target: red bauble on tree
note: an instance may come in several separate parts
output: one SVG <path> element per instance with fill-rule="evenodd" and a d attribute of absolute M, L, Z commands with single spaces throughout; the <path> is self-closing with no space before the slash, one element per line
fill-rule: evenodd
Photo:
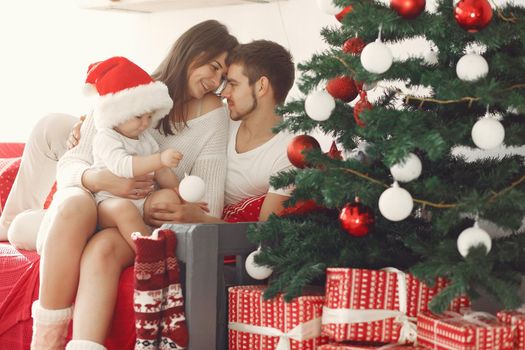
<path fill-rule="evenodd" d="M 366 125 L 361 121 L 360 117 L 360 114 L 365 110 L 370 110 L 374 107 L 372 105 L 368 100 L 366 91 L 359 91 L 360 99 L 355 105 L 354 108 L 354 118 L 356 122 L 360 127 L 364 127 Z"/>
<path fill-rule="evenodd" d="M 344 43 L 342 49 L 343 52 L 355 55 L 359 55 L 367 44 L 364 41 L 357 37 L 353 38 L 347 39 Z"/>
<path fill-rule="evenodd" d="M 346 204 L 342 210 L 339 216 L 340 221 L 342 226 L 349 234 L 353 236 L 358 237 L 364 236 L 368 234 L 374 223 L 374 215 L 371 208 L 360 203 L 359 197 L 356 197 L 353 203 Z"/>
<path fill-rule="evenodd" d="M 342 10 L 342 11 L 335 15 L 336 19 L 340 22 L 342 22 L 343 18 L 349 13 L 352 12 L 353 9 L 351 5 L 347 6 Z"/>
<path fill-rule="evenodd" d="M 454 11 L 455 18 L 457 22 L 461 27 L 469 32 L 476 32 L 486 27 L 490 22 L 493 16 L 493 12 L 488 0 L 460 0 L 457 4 Z"/>
<path fill-rule="evenodd" d="M 305 153 L 311 150 L 316 149 L 320 149 L 320 145 L 316 139 L 311 136 L 307 135 L 300 135 L 295 137 L 294 137 L 288 145 L 287 150 L 287 154 L 288 158 L 293 165 L 299 168 L 304 168 L 309 165 L 305 160 Z"/>
<path fill-rule="evenodd" d="M 405 19 L 413 19 L 420 15 L 425 9 L 426 1 L 424 0 L 391 0 L 390 7 L 399 14 L 399 15 Z"/>
<path fill-rule="evenodd" d="M 333 97 L 337 99 L 341 100 L 345 102 L 349 102 L 356 98 L 358 94 L 358 90 L 354 80 L 347 76 L 342 76 L 331 79 L 327 82 L 326 88 L 327 92 Z"/>
<path fill-rule="evenodd" d="M 334 140 L 331 145 L 330 149 L 326 154 L 329 158 L 337 160 L 341 160 L 343 159 L 341 154 L 342 152 L 338 149 L 336 144 Z"/>

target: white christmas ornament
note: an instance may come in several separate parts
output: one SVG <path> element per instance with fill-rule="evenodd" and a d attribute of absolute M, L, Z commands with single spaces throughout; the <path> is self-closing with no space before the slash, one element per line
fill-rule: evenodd
<path fill-rule="evenodd" d="M 399 186 L 396 180 L 391 188 L 384 191 L 381 195 L 378 202 L 379 209 L 382 215 L 387 219 L 391 221 L 400 221 L 405 219 L 411 214 L 413 207 L 413 200 L 409 192 Z"/>
<path fill-rule="evenodd" d="M 479 227 L 477 221 L 473 227 L 468 228 L 461 232 L 457 240 L 457 248 L 459 252 L 463 257 L 467 256 L 470 248 L 476 246 L 483 244 L 486 247 L 487 253 L 491 250 L 492 242 L 490 235 L 485 231 Z"/>
<path fill-rule="evenodd" d="M 401 182 L 408 182 L 418 178 L 420 176 L 422 169 L 422 164 L 419 158 L 413 153 L 409 153 L 407 157 L 402 161 L 393 165 L 390 169 L 390 171 L 394 179 L 395 180 Z"/>
<path fill-rule="evenodd" d="M 365 46 L 361 53 L 360 60 L 363 67 L 364 68 L 371 73 L 381 74 L 387 71 L 391 66 L 393 61 L 393 57 L 391 51 L 386 45 L 382 43 L 380 39 L 378 39 L 374 42 L 370 43 Z"/>
<path fill-rule="evenodd" d="M 309 94 L 305 100 L 305 110 L 308 116 L 312 119 L 318 121 L 323 121 L 327 120 L 330 116 L 336 105 L 335 99 L 327 92 L 323 90 L 324 91 L 317 91 Z"/>
<path fill-rule="evenodd" d="M 479 79 L 483 78 L 488 74 L 489 68 L 487 61 L 480 55 L 476 54 L 467 54 L 462 57 L 458 60 L 456 67 L 456 71 L 458 78 L 464 81 L 474 82 Z"/>
<path fill-rule="evenodd" d="M 505 130 L 502 124 L 497 120 L 491 117 L 484 117 L 477 121 L 474 125 L 471 131 L 471 135 L 474 143 L 478 148 L 486 150 L 491 149 L 497 147 L 502 144 L 505 136 Z"/>
<path fill-rule="evenodd" d="M 342 11 L 343 9 L 344 8 L 338 6 L 333 3 L 333 0 L 317 0 L 317 4 L 320 9 L 324 12 L 330 15 L 335 15 Z"/>
<path fill-rule="evenodd" d="M 179 187 L 179 193 L 182 198 L 187 202 L 192 203 L 201 201 L 203 199 L 205 192 L 205 184 L 203 180 L 199 177 L 194 175 L 189 175 L 189 177 L 186 173 L 184 179 L 180 182 Z"/>
<path fill-rule="evenodd" d="M 260 248 L 255 251 L 249 254 L 245 262 L 245 267 L 248 274 L 251 277 L 258 280 L 262 280 L 268 278 L 272 274 L 273 270 L 267 266 L 263 266 L 256 264 L 254 260 L 255 256 L 260 253 Z"/>

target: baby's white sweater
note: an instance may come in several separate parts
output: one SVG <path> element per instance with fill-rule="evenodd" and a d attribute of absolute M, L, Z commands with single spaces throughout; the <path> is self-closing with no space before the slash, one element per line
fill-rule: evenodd
<path fill-rule="evenodd" d="M 224 191 L 227 162 L 226 153 L 229 119 L 226 107 L 220 107 L 188 122 L 188 126 L 181 131 L 169 136 L 162 135 L 158 130 L 152 130 L 151 133 L 159 145 L 161 151 L 171 147 L 183 153 L 183 159 L 174 170 L 179 179 L 183 179 L 185 173 L 201 177 L 206 185 L 206 194 L 204 200 L 208 203 L 210 214 L 216 217 L 221 217 L 224 201 Z M 83 172 L 93 165 L 92 144 L 96 130 L 93 119 L 90 115 L 81 126 L 81 138 L 78 145 L 65 153 L 58 163 L 57 170 L 57 184 L 59 189 L 72 186 L 83 187 L 81 179 Z"/>

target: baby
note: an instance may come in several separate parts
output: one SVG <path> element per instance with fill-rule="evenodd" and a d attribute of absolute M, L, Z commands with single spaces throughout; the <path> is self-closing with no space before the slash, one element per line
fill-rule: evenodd
<path fill-rule="evenodd" d="M 113 57 L 103 61 L 95 63 L 89 66 L 86 83 L 95 88 L 99 96 L 93 112 L 93 117 L 97 131 L 93 143 L 94 168 L 106 168 L 119 177 L 131 178 L 152 173 L 161 190 L 153 193 L 145 198 L 131 199 L 119 197 L 104 191 L 94 193 L 98 208 L 98 222 L 99 228 L 117 227 L 130 246 L 135 248 L 131 237 L 132 232 L 139 232 L 144 235 L 151 234 L 151 229 L 145 224 L 143 217 L 151 201 L 161 196 L 163 201 L 181 203 L 180 198 L 175 190 L 179 184 L 179 180 L 170 168 L 176 167 L 182 158 L 182 154 L 172 148 L 159 152 L 159 146 L 147 129 L 170 112 L 173 104 L 166 85 L 161 82 L 155 81 L 143 69 L 124 57 Z"/>

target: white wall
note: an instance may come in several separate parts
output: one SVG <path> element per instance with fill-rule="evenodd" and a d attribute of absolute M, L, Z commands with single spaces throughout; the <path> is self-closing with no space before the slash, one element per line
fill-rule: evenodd
<path fill-rule="evenodd" d="M 42 1 L 38 0 L 27 0 L 22 2 L 10 1 L 2 6 L 0 13 L 0 41 L 2 46 L 0 58 L 1 95 L 0 142 L 15 141 L 25 141 L 35 121 L 48 112 L 63 112 L 79 115 L 87 111 L 89 104 L 81 92 L 86 70 L 89 63 L 116 55 L 121 55 L 129 57 L 148 71 L 153 71 L 164 56 L 175 39 L 184 31 L 197 22 L 208 19 L 216 19 L 226 24 L 234 35 L 242 42 L 263 38 L 276 41 L 290 49 L 297 62 L 301 62 L 325 47 L 319 33 L 322 26 L 339 24 L 334 17 L 320 12 L 314 0 L 291 0 L 267 4 L 257 4 L 193 9 L 146 14 L 110 11 L 105 12 L 80 9 L 75 1 L 67 0 Z M 298 94 L 295 88 L 292 94 Z"/>

